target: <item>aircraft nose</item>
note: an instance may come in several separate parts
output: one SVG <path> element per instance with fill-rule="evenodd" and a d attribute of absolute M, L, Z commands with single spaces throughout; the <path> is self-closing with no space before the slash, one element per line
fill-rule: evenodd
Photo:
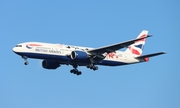
<path fill-rule="evenodd" d="M 16 52 L 16 48 L 15 47 L 11 50 L 14 52 Z"/>

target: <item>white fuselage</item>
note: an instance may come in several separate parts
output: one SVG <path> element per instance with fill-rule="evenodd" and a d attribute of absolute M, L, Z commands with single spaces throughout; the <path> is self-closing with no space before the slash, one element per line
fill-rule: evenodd
<path fill-rule="evenodd" d="M 72 60 L 70 56 L 71 56 L 71 52 L 77 50 L 86 52 L 89 50 L 93 49 L 94 48 L 84 47 L 74 46 L 70 45 L 56 44 L 45 43 L 37 42 L 27 42 L 19 44 L 17 46 L 13 48 L 13 51 L 19 55 L 29 57 L 27 58 L 44 59 L 56 60 L 58 61 L 62 64 L 65 64 L 70 65 L 75 63 L 79 65 L 80 66 L 85 66 L 89 64 L 90 64 L 91 61 L 89 60 L 80 61 Z M 131 64 L 141 62 L 143 61 L 135 58 L 132 54 L 120 51 L 115 51 L 117 52 L 113 52 L 106 55 L 104 59 L 97 63 L 97 65 L 115 66 Z"/>

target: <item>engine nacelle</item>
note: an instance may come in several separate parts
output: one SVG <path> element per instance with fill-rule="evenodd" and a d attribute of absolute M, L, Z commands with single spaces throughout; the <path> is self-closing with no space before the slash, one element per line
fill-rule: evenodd
<path fill-rule="evenodd" d="M 55 69 L 59 67 L 60 65 L 57 61 L 51 60 L 43 60 L 42 63 L 42 67 L 46 69 Z"/>
<path fill-rule="evenodd" d="M 88 54 L 86 52 L 82 51 L 79 51 L 75 50 L 77 51 L 72 51 L 71 54 L 71 59 L 76 60 L 86 60 L 88 58 Z"/>

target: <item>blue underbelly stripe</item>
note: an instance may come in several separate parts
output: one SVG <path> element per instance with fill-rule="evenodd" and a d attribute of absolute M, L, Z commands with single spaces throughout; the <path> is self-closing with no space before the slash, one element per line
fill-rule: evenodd
<path fill-rule="evenodd" d="M 91 63 L 90 62 L 89 60 L 79 61 L 72 60 L 70 57 L 66 56 L 56 55 L 48 54 L 32 53 L 28 53 L 22 52 L 20 53 L 16 53 L 19 55 L 23 56 L 27 56 L 28 58 L 43 59 L 47 59 L 56 60 L 62 63 L 67 64 L 65 63 L 70 64 L 74 64 L 76 63 L 82 66 L 85 66 Z M 116 61 L 105 60 L 103 60 L 98 63 L 96 64 L 98 65 L 113 66 L 125 65 L 129 63 L 120 62 Z"/>

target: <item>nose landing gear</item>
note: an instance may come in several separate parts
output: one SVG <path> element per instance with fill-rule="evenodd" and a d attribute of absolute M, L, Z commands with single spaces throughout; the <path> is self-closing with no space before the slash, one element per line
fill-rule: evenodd
<path fill-rule="evenodd" d="M 24 64 L 27 65 L 30 63 L 27 61 L 27 57 L 26 56 L 22 56 L 22 57 L 25 61 Z"/>

